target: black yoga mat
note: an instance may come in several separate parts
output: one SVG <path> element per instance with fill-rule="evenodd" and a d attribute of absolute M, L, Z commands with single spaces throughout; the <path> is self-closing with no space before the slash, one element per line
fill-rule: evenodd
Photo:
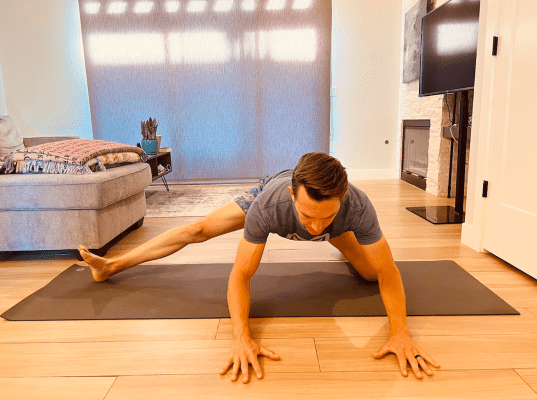
<path fill-rule="evenodd" d="M 93 282 L 89 267 L 74 264 L 46 285 L 1 315 L 8 320 L 71 320 L 126 319 L 205 318 L 229 317 L 227 302 L 227 286 L 232 264 L 141 265 L 118 274 L 103 283 Z M 337 262 L 315 262 L 311 263 L 262 263 L 251 281 L 251 317 L 385 316 L 386 312 L 380 294 L 378 283 L 363 280 L 349 263 Z M 454 262 L 450 261 L 397 261 L 405 289 L 408 315 L 490 315 L 519 313 Z"/>

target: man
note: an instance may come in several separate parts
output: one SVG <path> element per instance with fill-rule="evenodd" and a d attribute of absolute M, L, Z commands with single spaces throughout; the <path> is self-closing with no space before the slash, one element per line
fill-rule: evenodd
<path fill-rule="evenodd" d="M 90 265 L 94 280 L 100 282 L 119 272 L 146 261 L 164 257 L 177 251 L 191 243 L 198 243 L 223 234 L 244 228 L 244 234 L 239 243 L 235 262 L 229 279 L 228 292 L 228 303 L 233 326 L 233 343 L 230 356 L 220 373 L 224 374 L 233 366 L 231 380 L 235 381 L 242 370 L 244 384 L 249 381 L 248 364 L 252 365 L 258 379 L 263 377 L 257 358 L 259 354 L 278 361 L 279 356 L 254 342 L 249 326 L 250 292 L 250 280 L 258 268 L 269 233 L 274 233 L 293 240 L 328 241 L 339 250 L 365 279 L 379 282 L 379 286 L 390 324 L 390 336 L 387 342 L 373 357 L 380 358 L 389 353 L 396 353 L 402 376 L 407 376 L 407 361 L 410 365 L 416 377 L 423 378 L 420 368 L 428 375 L 433 375 L 427 363 L 437 368 L 441 367 L 411 340 L 407 325 L 405 296 L 402 281 L 387 242 L 380 229 L 375 211 L 367 196 L 348 181 L 345 169 L 337 159 L 323 153 L 307 153 L 300 159 L 295 169 L 283 171 L 260 180 L 260 184 L 243 195 L 219 208 L 200 221 L 167 231 L 124 255 L 114 259 L 101 258 L 91 254 L 84 246 L 79 247 L 82 257 Z"/>

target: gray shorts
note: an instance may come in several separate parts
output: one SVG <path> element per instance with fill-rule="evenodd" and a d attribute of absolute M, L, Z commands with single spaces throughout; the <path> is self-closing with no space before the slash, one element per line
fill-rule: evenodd
<path fill-rule="evenodd" d="M 265 185 L 265 181 L 267 177 L 259 179 L 259 184 L 243 193 L 242 195 L 234 199 L 234 200 L 244 212 L 246 215 L 250 207 L 250 206 L 257 196 L 263 189 Z"/>

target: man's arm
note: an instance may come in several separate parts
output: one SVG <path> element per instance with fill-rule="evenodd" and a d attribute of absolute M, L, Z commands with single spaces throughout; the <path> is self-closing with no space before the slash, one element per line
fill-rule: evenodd
<path fill-rule="evenodd" d="M 351 231 L 329 241 L 338 248 L 360 274 L 368 280 L 378 280 L 380 291 L 390 324 L 390 337 L 386 344 L 372 357 L 380 358 L 389 353 L 393 353 L 397 356 L 401 372 L 405 377 L 407 373 L 407 359 L 410 364 L 416 377 L 421 378 L 420 366 L 428 376 L 433 374 L 427 364 L 427 362 L 435 367 L 441 367 L 411 340 L 407 324 L 406 302 L 402 279 L 393 259 L 390 248 L 384 236 L 376 243 L 369 245 L 360 245 Z M 417 354 L 421 356 L 416 359 Z"/>
<path fill-rule="evenodd" d="M 231 380 L 236 381 L 240 369 L 243 375 L 243 383 L 249 382 L 248 363 L 252 364 L 258 379 L 262 378 L 262 372 L 257 359 L 258 354 L 266 356 L 276 361 L 280 358 L 271 351 L 259 345 L 252 339 L 249 324 L 250 298 L 250 280 L 256 271 L 260 263 L 265 246 L 265 244 L 256 244 L 248 242 L 242 237 L 238 247 L 236 259 L 229 279 L 228 290 L 228 304 L 233 326 L 233 343 L 229 360 L 222 369 L 221 374 L 225 374 L 228 369 L 233 365 L 233 370 Z"/>
<path fill-rule="evenodd" d="M 408 334 L 406 307 L 406 299 L 404 291 L 403 284 L 399 271 L 395 264 L 388 243 L 383 235 L 380 240 L 374 244 L 361 246 L 364 260 L 367 266 L 374 271 L 377 277 L 381 294 L 388 316 L 390 328 L 390 335 L 404 333 Z"/>
<path fill-rule="evenodd" d="M 380 358 L 389 353 L 393 353 L 397 356 L 401 372 L 405 377 L 407 374 L 407 360 L 417 378 L 422 378 L 420 367 L 424 370 L 427 375 L 431 376 L 432 372 L 428 366 L 427 362 L 437 368 L 441 367 L 411 340 L 407 325 L 406 302 L 402 279 L 393 259 L 389 246 L 384 236 L 375 244 L 363 246 L 363 254 L 369 266 L 377 272 L 380 292 L 388 315 L 390 327 L 390 337 L 387 343 L 372 357 Z M 416 358 L 417 354 L 421 356 Z"/>

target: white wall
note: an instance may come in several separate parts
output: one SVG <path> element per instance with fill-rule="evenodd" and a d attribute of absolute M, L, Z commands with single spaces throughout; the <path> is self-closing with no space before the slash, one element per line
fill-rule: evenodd
<path fill-rule="evenodd" d="M 20 128 L 23 136 L 47 136 L 76 135 L 86 138 L 93 138 L 83 54 L 79 13 L 77 0 L 0 0 L 0 59 L 7 109 Z"/>
<path fill-rule="evenodd" d="M 350 179 L 358 179 L 397 178 L 398 143 L 397 138 L 401 128 L 398 123 L 401 58 L 402 5 L 400 0 L 379 1 L 375 0 L 332 0 L 333 14 L 332 61 L 332 84 L 338 86 L 338 96 L 332 99 L 333 155 L 338 158 L 347 169 Z"/>

